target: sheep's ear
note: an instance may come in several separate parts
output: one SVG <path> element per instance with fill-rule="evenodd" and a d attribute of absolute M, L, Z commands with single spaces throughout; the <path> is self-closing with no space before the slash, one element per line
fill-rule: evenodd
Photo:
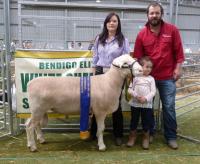
<path fill-rule="evenodd" d="M 129 68 L 130 67 L 129 64 L 125 63 L 124 63 L 121 68 Z"/>
<path fill-rule="evenodd" d="M 122 55 L 119 57 L 115 59 L 114 58 L 113 64 L 114 64 L 120 67 L 120 68 L 124 67 L 125 68 L 129 68 L 130 67 L 129 64 L 130 66 L 133 61 L 133 59 L 129 54 L 125 54 L 123 55 Z"/>
<path fill-rule="evenodd" d="M 117 59 L 113 61 L 113 64 L 121 68 L 122 68 L 123 64 L 125 63 Z"/>
<path fill-rule="evenodd" d="M 118 63 L 118 66 L 121 68 L 123 68 L 124 63 L 123 65 L 123 63 Z"/>

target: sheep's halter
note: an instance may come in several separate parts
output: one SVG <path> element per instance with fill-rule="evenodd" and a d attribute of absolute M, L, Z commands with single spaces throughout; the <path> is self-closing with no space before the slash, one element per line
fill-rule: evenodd
<path fill-rule="evenodd" d="M 125 69 L 129 68 L 131 72 L 131 73 L 134 77 L 132 69 L 134 64 L 138 61 L 136 59 L 131 65 L 126 64 L 126 65 L 121 66 L 123 67 L 119 67 L 119 66 L 112 63 L 112 65 L 118 68 L 127 68 Z"/>

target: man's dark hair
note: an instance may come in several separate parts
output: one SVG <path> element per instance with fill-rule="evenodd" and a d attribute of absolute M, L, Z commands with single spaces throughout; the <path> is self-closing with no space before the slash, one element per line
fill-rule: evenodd
<path fill-rule="evenodd" d="M 151 6 L 154 7 L 159 6 L 161 11 L 161 15 L 165 14 L 164 13 L 164 10 L 161 4 L 157 2 L 153 2 L 149 4 L 146 11 L 148 16 L 149 10 L 149 9 Z"/>

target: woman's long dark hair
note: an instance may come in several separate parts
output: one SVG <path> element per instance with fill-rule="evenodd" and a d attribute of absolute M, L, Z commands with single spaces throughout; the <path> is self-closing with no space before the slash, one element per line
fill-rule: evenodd
<path fill-rule="evenodd" d="M 107 24 L 110 20 L 112 16 L 116 16 L 118 20 L 118 25 L 115 36 L 116 36 L 117 41 L 118 39 L 118 44 L 120 48 L 123 44 L 124 38 L 124 36 L 121 31 L 121 22 L 119 17 L 116 13 L 112 12 L 113 13 L 109 13 L 106 18 L 104 22 L 104 25 L 102 33 L 99 35 L 99 42 L 104 45 L 105 45 L 105 42 L 108 37 L 108 30 L 106 24 L 107 26 Z"/>

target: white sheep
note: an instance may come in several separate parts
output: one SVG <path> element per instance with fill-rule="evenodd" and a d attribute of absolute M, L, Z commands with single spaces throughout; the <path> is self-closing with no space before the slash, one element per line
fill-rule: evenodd
<path fill-rule="evenodd" d="M 42 126 L 47 124 L 48 120 L 47 115 L 47 111 L 50 109 L 55 112 L 65 114 L 65 115 L 78 114 L 80 113 L 80 77 L 40 77 L 32 80 L 28 83 L 28 96 L 31 114 L 31 118 L 27 120 L 26 124 L 27 140 L 27 145 L 31 151 L 36 151 L 37 149 L 34 137 L 34 132 L 36 132 L 37 138 L 41 144 L 45 142 L 41 129 Z M 97 133 L 99 150 L 105 150 L 106 148 L 103 139 L 103 133 L 105 126 L 104 121 L 107 115 L 117 110 L 119 102 L 119 96 L 120 96 L 123 83 L 127 75 L 131 73 L 136 76 L 142 73 L 142 68 L 135 59 L 134 59 L 129 55 L 122 55 L 114 60 L 110 69 L 106 73 L 101 75 L 91 76 L 91 89 L 90 93 L 91 97 L 90 108 L 96 118 L 97 124 Z"/>

